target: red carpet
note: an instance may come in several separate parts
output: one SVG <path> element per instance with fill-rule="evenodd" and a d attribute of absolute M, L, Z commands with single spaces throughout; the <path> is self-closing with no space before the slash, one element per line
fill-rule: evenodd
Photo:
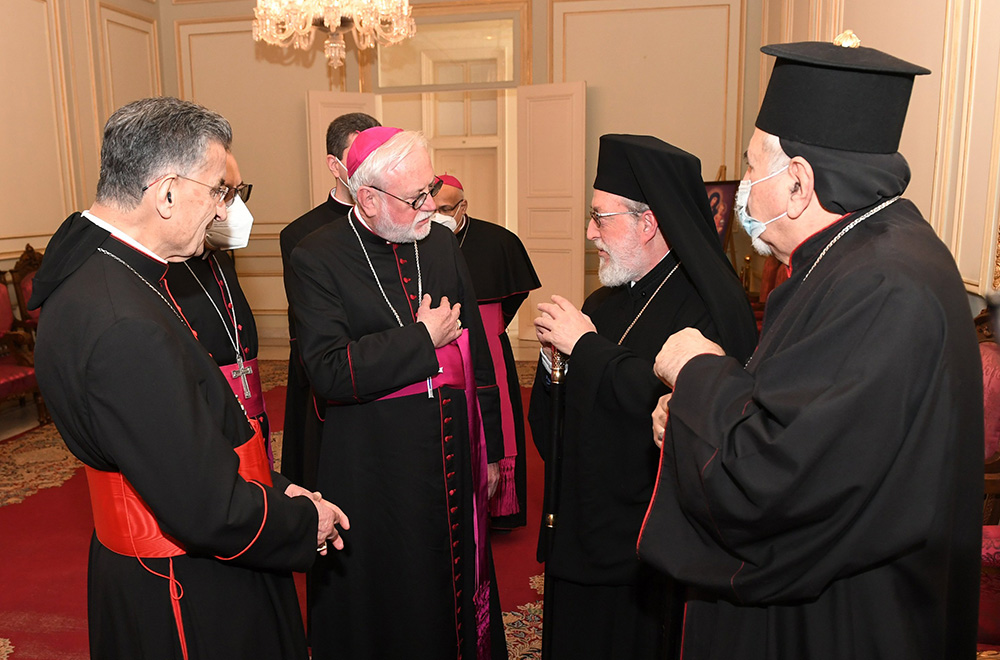
<path fill-rule="evenodd" d="M 528 486 L 527 495 L 527 526 L 504 533 L 492 533 L 492 545 L 502 611 L 515 611 L 516 606 L 539 600 L 541 596 L 529 586 L 529 578 L 543 574 L 544 565 L 535 561 L 538 533 L 541 517 L 544 477 L 544 464 L 531 439 L 530 429 L 526 429 L 527 473 Z M 527 411 L 530 389 L 521 387 L 524 410 Z"/>

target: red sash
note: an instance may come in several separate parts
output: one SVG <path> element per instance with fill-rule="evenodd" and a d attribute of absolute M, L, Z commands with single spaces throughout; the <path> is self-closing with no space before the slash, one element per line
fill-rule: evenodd
<path fill-rule="evenodd" d="M 161 531 L 153 513 L 121 472 L 100 471 L 85 465 L 96 532 L 99 540 L 107 548 L 119 554 L 135 557 L 171 557 L 185 554 L 183 547 Z M 256 419 L 251 419 L 250 423 L 254 429 L 254 436 L 244 444 L 234 449 L 240 461 L 239 474 L 247 481 L 257 481 L 269 486 L 273 485 L 265 451 L 260 426 Z"/>
<path fill-rule="evenodd" d="M 172 606 L 183 657 L 188 659 L 188 653 L 179 603 L 184 591 L 174 576 L 172 558 L 186 553 L 183 547 L 161 530 L 152 512 L 122 473 L 97 470 L 85 465 L 97 538 L 104 546 L 118 554 L 137 558 L 146 570 L 169 581 Z M 259 421 L 251 417 L 249 421 L 255 433 L 246 443 L 234 449 L 239 459 L 239 474 L 245 481 L 273 485 Z M 148 568 L 142 560 L 144 558 L 170 558 L 169 575 L 163 575 Z M 229 558 L 217 557 L 223 560 L 235 559 L 256 541 L 266 521 L 268 496 L 264 493 L 265 512 L 259 532 L 243 551 Z"/>

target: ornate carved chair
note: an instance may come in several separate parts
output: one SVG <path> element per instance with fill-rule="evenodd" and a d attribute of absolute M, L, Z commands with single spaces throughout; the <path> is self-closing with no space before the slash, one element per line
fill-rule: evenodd
<path fill-rule="evenodd" d="M 36 405 L 39 423 L 44 424 L 50 419 L 38 388 L 33 365 L 33 339 L 30 333 L 22 329 L 18 329 L 8 288 L 8 278 L 5 273 L 0 280 L 0 400 L 19 398 L 21 405 L 25 405 L 28 395 L 32 396 Z"/>
<path fill-rule="evenodd" d="M 34 249 L 31 245 L 27 244 L 25 249 L 9 273 L 14 287 L 21 321 L 25 327 L 34 332 L 36 328 L 40 310 L 28 311 L 27 304 L 31 296 L 34 277 L 42 262 L 42 254 Z"/>

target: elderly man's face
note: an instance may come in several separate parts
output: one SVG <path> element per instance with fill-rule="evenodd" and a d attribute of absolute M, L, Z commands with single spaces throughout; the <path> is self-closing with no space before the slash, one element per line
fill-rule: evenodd
<path fill-rule="evenodd" d="M 587 238 L 592 241 L 598 249 L 600 264 L 598 274 L 602 285 L 611 287 L 619 286 L 639 278 L 643 273 L 641 252 L 642 248 L 641 232 L 637 216 L 629 212 L 621 197 L 595 189 L 591 205 L 598 214 L 613 213 L 617 214 L 600 218 L 600 228 L 593 219 L 589 221 L 587 229 Z"/>
<path fill-rule="evenodd" d="M 383 189 L 387 193 L 377 193 L 380 198 L 380 204 L 372 227 L 378 235 L 389 241 L 399 243 L 416 241 L 427 237 L 431 228 L 431 218 L 437 206 L 432 196 L 428 194 L 418 209 L 414 210 L 406 203 L 429 191 L 435 180 L 435 176 L 428 153 L 424 148 L 418 148 L 413 151 L 396 167 L 385 176 Z"/>
<path fill-rule="evenodd" d="M 173 215 L 166 221 L 167 244 L 170 252 L 164 257 L 169 261 L 180 261 L 202 253 L 207 229 L 217 218 L 223 220 L 227 217 L 225 204 L 215 194 L 214 190 L 225 183 L 227 168 L 227 151 L 220 143 L 212 142 L 206 150 L 206 157 L 201 166 L 194 171 L 184 174 L 185 178 L 175 177 L 171 190 L 174 207 Z"/>
<path fill-rule="evenodd" d="M 766 222 L 781 215 L 786 210 L 787 198 L 787 190 L 781 187 L 781 177 L 777 176 L 767 180 L 762 180 L 772 174 L 772 157 L 764 145 L 767 134 L 756 128 L 746 151 L 747 167 L 743 179 L 760 183 L 752 187 L 747 200 L 747 214 L 762 222 Z M 772 247 L 778 244 L 782 237 L 781 219 L 769 225 L 759 237 L 752 242 L 753 248 L 760 254 L 766 256 L 772 254 Z"/>

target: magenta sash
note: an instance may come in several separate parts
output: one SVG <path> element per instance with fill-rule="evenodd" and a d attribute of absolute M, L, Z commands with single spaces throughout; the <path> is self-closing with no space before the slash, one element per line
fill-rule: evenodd
<path fill-rule="evenodd" d="M 511 394 L 508 387 L 508 374 L 500 337 L 506 330 L 501 303 L 496 302 L 479 305 L 480 311 L 495 372 L 500 397 L 502 430 L 504 445 L 504 458 L 499 462 L 500 478 L 495 494 L 490 501 L 490 514 L 496 516 L 504 516 L 518 513 L 520 509 L 515 490 L 514 467 L 517 454 L 516 434 Z"/>
<path fill-rule="evenodd" d="M 244 367 L 251 369 L 246 375 L 247 383 L 250 393 L 250 398 L 245 397 L 242 379 L 239 375 L 235 376 L 232 374 L 239 368 L 237 363 L 219 367 L 235 395 L 242 405 L 249 418 L 258 418 L 266 413 L 264 399 L 261 385 L 257 358 L 254 359 L 244 362 Z M 274 461 L 270 439 L 265 437 L 264 443 L 269 464 L 273 468 Z"/>
<path fill-rule="evenodd" d="M 485 436 L 476 393 L 476 384 L 470 346 L 468 329 L 463 329 L 461 336 L 453 342 L 435 350 L 441 372 L 431 378 L 431 389 L 435 390 L 443 386 L 464 390 L 466 397 L 471 468 L 475 490 L 473 494 L 473 516 L 474 522 L 476 587 L 473 602 L 476 609 L 478 658 L 482 660 L 489 658 L 490 654 L 489 596 L 491 587 L 487 561 L 488 507 L 488 481 Z M 379 399 L 382 400 L 428 392 L 428 384 L 425 380 L 403 387 Z"/>

